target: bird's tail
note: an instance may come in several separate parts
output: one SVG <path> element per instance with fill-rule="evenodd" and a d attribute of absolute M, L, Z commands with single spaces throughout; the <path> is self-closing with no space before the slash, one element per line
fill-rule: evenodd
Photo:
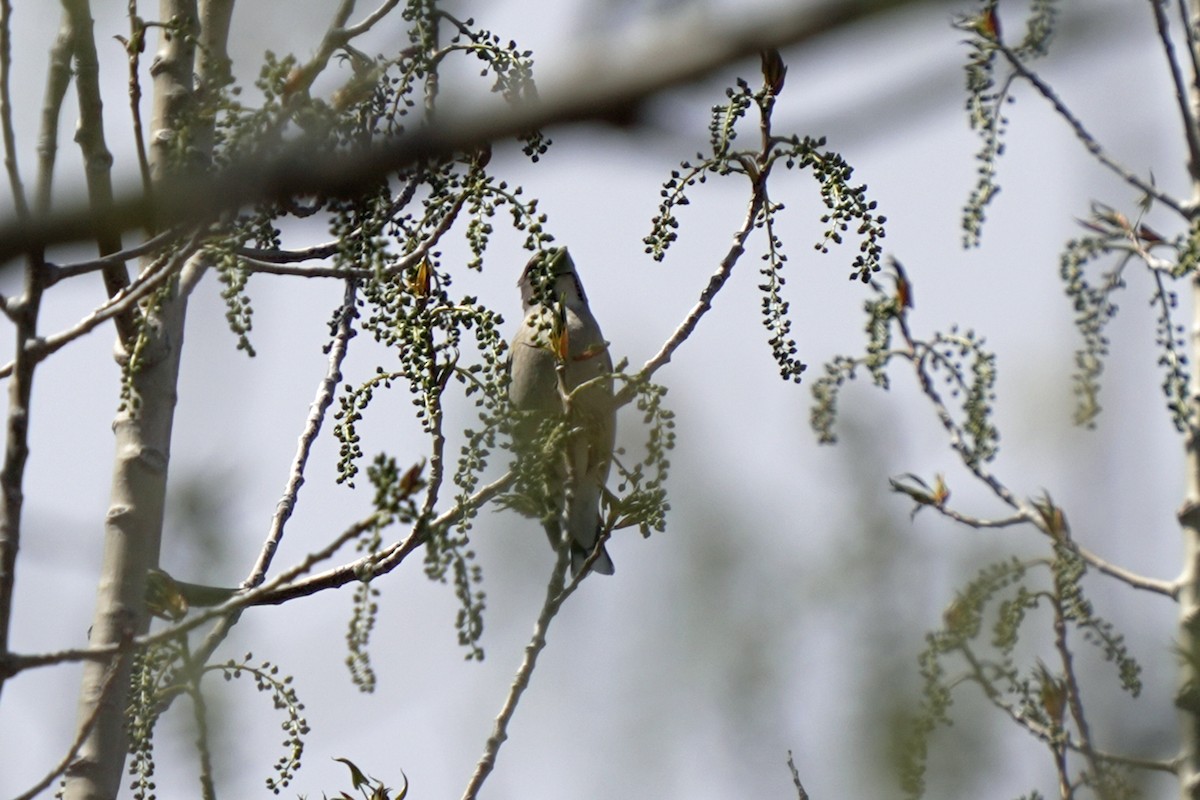
<path fill-rule="evenodd" d="M 599 514 L 600 486 L 598 482 L 590 481 L 582 481 L 573 498 L 568 521 L 570 528 L 572 548 L 572 574 L 578 574 L 584 563 L 595 547 L 601 527 L 601 522 Z M 606 550 L 602 547 L 598 556 L 591 566 L 592 570 L 602 575 L 613 575 L 614 565 Z"/>

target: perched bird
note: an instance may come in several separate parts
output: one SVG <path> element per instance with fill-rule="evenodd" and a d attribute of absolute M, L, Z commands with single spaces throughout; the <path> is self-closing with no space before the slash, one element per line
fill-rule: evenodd
<path fill-rule="evenodd" d="M 519 282 L 525 319 L 512 342 L 509 395 L 515 409 L 537 412 L 515 431 L 519 446 L 528 446 L 539 421 L 566 413 L 570 428 L 564 451 L 546 457 L 556 459 L 545 472 L 551 476 L 550 497 L 562 498 L 569 480 L 573 479 L 570 507 L 565 514 L 570 536 L 572 574 L 576 574 L 595 547 L 601 524 L 599 502 L 610 469 L 615 437 L 615 410 L 613 406 L 612 360 L 599 325 L 592 314 L 574 264 L 566 248 L 556 248 L 534 256 L 526 266 Z M 599 574 L 612 574 L 614 569 L 608 553 L 602 549 L 591 568 Z M 547 524 L 547 532 L 556 549 L 562 541 L 558 521 Z M 564 366 L 561 385 L 557 365 Z"/>

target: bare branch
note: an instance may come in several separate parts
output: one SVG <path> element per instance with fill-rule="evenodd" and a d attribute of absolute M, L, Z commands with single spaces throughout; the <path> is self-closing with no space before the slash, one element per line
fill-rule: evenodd
<path fill-rule="evenodd" d="M 332 402 L 341 378 L 341 369 L 350 339 L 356 334 L 352 324 L 356 316 L 356 286 L 353 281 L 347 280 L 343 305 L 339 308 L 337 329 L 330 347 L 329 368 L 318 389 L 298 445 L 285 491 L 278 504 L 267 536 L 251 574 L 241 585 L 248 589 L 262 584 L 282 538 L 285 526 L 293 511 L 304 480 L 304 472 L 311 449 L 318 435 L 326 413 Z M 199 671 L 239 620 L 241 608 L 220 618 L 201 644 L 190 656 L 190 671 Z"/>
<path fill-rule="evenodd" d="M 49 263 L 45 264 L 45 284 L 47 288 L 63 280 L 101 270 L 115 263 L 121 263 L 150 254 L 169 245 L 181 235 L 180 230 L 167 230 L 137 245 L 97 259 L 61 265 Z"/>
<path fill-rule="evenodd" d="M 199 673 L 193 671 L 185 691 L 190 696 L 196 734 L 195 741 L 199 765 L 201 788 L 201 797 L 205 800 L 217 800 L 211 751 L 209 744 L 209 731 L 207 702 L 200 688 L 199 681 Z"/>
<path fill-rule="evenodd" d="M 140 57 L 145 45 L 146 25 L 137 13 L 137 0 L 128 0 L 128 15 L 130 26 L 130 35 L 128 39 L 120 36 L 116 37 L 126 48 L 128 71 L 128 90 L 132 130 L 143 192 L 149 197 L 153 191 L 151 169 L 146 149 L 141 111 L 141 97 L 142 99 Z"/>
<path fill-rule="evenodd" d="M 360 536 L 367 530 L 379 524 L 380 520 L 376 513 L 354 523 L 347 528 L 327 546 L 310 554 L 297 564 L 256 588 L 233 596 L 227 601 L 151 634 L 144 634 L 123 642 L 28 655 L 12 654 L 0 655 L 0 676 L 9 677 L 25 670 L 70 662 L 92 662 L 108 660 L 111 656 L 134 649 L 147 647 L 179 637 L 215 619 L 229 615 L 249 606 L 273 603 L 276 595 L 296 584 L 298 578 L 309 571 L 317 564 L 328 559 L 348 542 Z"/>
<path fill-rule="evenodd" d="M 311 449 L 320 431 L 326 412 L 332 403 L 342 377 L 341 368 L 350 340 L 356 333 L 352 323 L 357 316 L 356 303 L 356 283 L 347 279 L 343 302 L 337 313 L 337 328 L 329 350 L 329 363 L 326 373 L 319 386 L 305 423 L 291 467 L 285 491 L 277 505 L 268 534 L 255 565 L 243 586 L 253 587 L 262 583 L 283 535 L 285 525 L 293 513 L 299 492 L 304 482 L 304 473 Z"/>
<path fill-rule="evenodd" d="M 1172 77 L 1178 109 L 1188 147 L 1190 167 L 1194 175 L 1200 175 L 1200 135 L 1189 100 L 1189 94 L 1180 63 L 1171 37 L 1164 3 L 1157 0 L 1151 0 L 1150 5 L 1154 15 L 1157 32 Z"/>
<path fill-rule="evenodd" d="M 627 37 L 590 50 L 581 49 L 574 57 L 575 70 L 540 91 L 540 99 L 502 113 L 493 109 L 444 108 L 434 123 L 360 153 L 338 157 L 313 152 L 310 142 L 301 139 L 276 159 L 249 158 L 215 177 L 179 178 L 163 188 L 153 204 L 139 193 L 120 198 L 106 214 L 75 207 L 50 215 L 37 215 L 27 222 L 9 220 L 0 225 L 0 262 L 36 247 L 94 236 L 99 229 L 123 230 L 215 216 L 220 211 L 255 202 L 304 195 L 350 196 L 364 186 L 377 184 L 379 177 L 424 159 L 434 159 L 550 125 L 628 117 L 630 108 L 666 89 L 698 79 L 731 62 L 757 54 L 763 48 L 808 42 L 834 29 L 909 4 L 915 0 L 877 0 L 860 3 L 826 0 L 768 18 L 720 20 L 704 23 L 666 20 L 660 30 L 640 39 L 654 44 L 634 53 Z"/>
<path fill-rule="evenodd" d="M 340 245 L 339 241 L 334 241 L 299 249 L 287 250 L 248 248 L 240 248 L 235 252 L 239 257 L 263 264 L 274 265 L 298 263 L 311 260 L 324 260 L 332 257 L 338 252 Z"/>
<path fill-rule="evenodd" d="M 347 40 L 360 36 L 368 32 L 371 28 L 385 17 L 399 2 L 399 0 L 385 0 L 384 3 L 361 22 L 356 25 L 345 28 L 343 32 Z"/>
<path fill-rule="evenodd" d="M 1098 776 L 1101 772 L 1101 766 L 1095 748 L 1083 704 L 1080 686 L 1074 667 L 1074 659 L 1067 637 L 1066 611 L 1063 606 L 1061 594 L 1056 590 L 1051 599 L 1054 611 L 1054 632 L 1055 648 L 1058 653 L 1064 676 L 1066 700 L 1066 706 L 1069 710 L 1079 737 L 1079 748 L 1093 774 Z M 1065 530 L 1062 537 L 1067 538 Z"/>
<path fill-rule="evenodd" d="M 56 160 L 60 113 L 71 78 L 71 61 L 73 50 L 73 43 L 70 29 L 64 26 L 60 30 L 50 51 L 45 97 L 43 103 L 37 149 L 38 157 L 38 172 L 34 208 L 35 217 L 47 214 L 51 206 L 53 174 Z M 88 232 L 72 239 L 93 238 Z M 80 210 L 87 214 L 87 205 Z"/>
<path fill-rule="evenodd" d="M 648 381 L 657 370 L 670 361 L 673 354 L 683 342 L 689 338 L 730 276 L 735 265 L 745 251 L 745 242 L 753 230 L 763 202 L 762 194 L 756 190 L 753 194 L 742 223 L 734 235 L 732 244 L 695 304 L 681 323 L 656 354 L 646 362 L 634 377 L 615 395 L 614 404 L 620 407 L 630 402 L 636 394 L 638 384 Z"/>
<path fill-rule="evenodd" d="M 1052 105 L 1054 109 L 1067 123 L 1091 155 L 1098 161 L 1128 184 L 1189 219 L 1196 213 L 1196 208 L 1191 202 L 1183 203 L 1154 185 L 1115 160 L 1066 105 L 1052 88 L 1022 62 L 1020 58 L 1006 45 L 997 42 L 996 46 L 1017 73 L 1035 88 L 1037 92 Z"/>
<path fill-rule="evenodd" d="M 1023 511 L 1007 517 L 990 519 L 976 517 L 962 513 L 945 505 L 929 505 L 945 516 L 957 522 L 976 529 L 997 529 L 1032 522 L 1030 516 Z"/>
<path fill-rule="evenodd" d="M 1135 589 L 1147 591 L 1178 600 L 1180 588 L 1178 581 L 1167 581 L 1146 577 L 1109 562 L 1075 543 L 1075 550 L 1078 556 L 1098 571 L 1116 579 Z"/>
<path fill-rule="evenodd" d="M 508 488 L 516 477 L 510 472 L 481 489 L 464 502 L 459 502 L 424 526 L 415 524 L 406 538 L 387 547 L 375 554 L 368 555 L 354 561 L 312 576 L 304 580 L 280 585 L 272 591 L 264 593 L 254 601 L 253 605 L 280 604 L 299 596 L 307 596 L 326 589 L 339 587 L 351 582 L 360 580 L 364 572 L 377 576 L 391 571 L 424 542 L 428 532 L 439 531 L 457 523 L 471 511 L 478 508 Z"/>
<path fill-rule="evenodd" d="M 532 637 L 525 647 L 524 657 L 515 675 L 485 748 L 462 796 L 462 800 L 474 800 L 486 779 L 493 769 L 501 746 L 508 737 L 507 730 L 522 695 L 528 685 L 540 654 L 546 646 L 546 633 L 563 602 L 571 595 L 588 572 L 586 568 L 581 570 L 564 590 L 563 581 L 570 558 L 570 547 L 560 546 L 554 568 L 549 581 L 543 606 L 536 623 Z M 589 558 L 593 559 L 600 552 L 598 547 Z"/>
<path fill-rule="evenodd" d="M 351 37 L 345 26 L 356 5 L 356 0 L 342 0 L 326 33 L 314 56 L 304 65 L 296 69 L 292 83 L 296 92 L 303 93 L 310 87 L 315 79 L 326 67 L 329 60 L 338 49 L 347 45 Z"/>
<path fill-rule="evenodd" d="M 378 515 L 373 514 L 349 526 L 332 543 L 308 556 L 301 562 L 255 588 L 236 595 L 228 601 L 162 630 L 133 639 L 128 647 L 142 647 L 171 639 L 213 620 L 251 606 L 276 605 L 360 580 L 364 570 L 378 576 L 391 571 L 424 542 L 426 530 L 436 530 L 456 524 L 472 510 L 478 508 L 511 486 L 515 476 L 510 472 L 482 488 L 464 502 L 457 503 L 424 527 L 414 526 L 408 537 L 381 551 L 301 580 L 315 565 L 329 558 L 346 543 L 380 523 Z M 76 661 L 102 660 L 122 650 L 121 644 L 70 649 L 38 654 L 0 654 L 0 677 L 9 677 L 29 669 Z"/>
<path fill-rule="evenodd" d="M 38 359 L 31 354 L 30 347 L 37 339 L 40 308 L 45 285 L 44 252 L 39 246 L 28 250 L 25 265 L 22 296 L 17 300 L 4 302 L 5 313 L 15 322 L 15 351 L 8 395 L 3 464 L 0 468 L 0 659 L 8 655 L 17 556 L 21 540 L 25 469 L 29 454 L 28 432 L 30 427 L 32 386 Z M 64 29 L 59 35 L 52 50 L 40 136 L 38 186 L 35 213 L 44 214 L 48 209 L 58 126 L 58 115 L 70 77 L 71 35 Z M 0 692 L 7 677 L 0 671 Z"/>
<path fill-rule="evenodd" d="M 72 744 L 58 764 L 37 783 L 21 795 L 17 796 L 14 800 L 31 800 L 47 788 L 60 776 L 66 771 L 78 752 L 84 740 L 90 733 L 96 722 L 102 703 L 98 703 L 92 713 L 81 725 Z M 117 663 L 115 659 L 109 666 L 104 676 L 100 691 L 103 697 L 107 697 L 115 683 L 118 674 Z"/>
<path fill-rule="evenodd" d="M 342 267 L 314 266 L 296 266 L 292 264 L 266 261 L 243 257 L 238 265 L 250 273 L 307 278 L 323 278 L 364 280 L 374 277 L 377 273 L 369 269 Z M 402 267 L 395 270 L 388 270 L 386 274 L 406 269 L 417 260 L 405 258 Z"/>
<path fill-rule="evenodd" d="M 144 272 L 123 290 L 87 315 L 72 327 L 30 344 L 27 348 L 32 358 L 39 362 L 73 341 L 91 332 L 108 320 L 127 312 L 143 299 L 172 277 L 180 272 L 187 260 L 195 254 L 202 234 L 197 232 L 188 244 L 180 246 L 158 266 Z M 0 378 L 12 375 L 17 364 L 15 360 L 0 367 Z"/>
<path fill-rule="evenodd" d="M 969 648 L 963 647 L 961 651 L 971 668 L 971 675 L 966 678 L 978 684 L 994 707 L 1001 711 L 1020 727 L 1045 743 L 1052 744 L 1056 736 L 1049 729 L 1031 719 L 1013 704 L 1006 702 L 987 676 L 983 665 Z M 1096 750 L 1092 750 L 1095 757 L 1100 760 L 1128 767 L 1171 774 L 1179 774 L 1180 764 L 1178 759 L 1167 760 L 1147 759 Z M 1063 743 L 1067 749 L 1082 754 L 1085 750 L 1081 743 L 1068 735 L 1063 735 Z"/>
<path fill-rule="evenodd" d="M 73 44 L 75 81 L 80 115 L 75 139 L 82 152 L 90 206 L 102 213 L 112 205 L 113 197 L 111 173 L 113 158 L 105 143 L 98 60 L 93 33 L 94 29 L 89 0 L 63 0 L 64 27 L 69 29 Z M 129 275 L 123 263 L 110 261 L 102 270 L 107 296 L 112 297 L 129 285 Z M 122 251 L 121 231 L 109 229 L 96 231 L 96 239 L 101 257 Z M 114 318 L 121 339 L 127 342 L 136 332 L 136 316 L 132 313 L 121 313 Z"/>
<path fill-rule="evenodd" d="M 16 150 L 15 133 L 13 126 L 10 81 L 12 32 L 11 28 L 12 10 L 11 0 L 0 0 L 0 127 L 2 131 L 5 156 L 5 165 L 16 212 L 18 218 L 27 218 L 30 212 L 24 187 L 21 179 Z"/>
<path fill-rule="evenodd" d="M 1121 581 L 1131 588 L 1147 591 L 1177 600 L 1179 589 L 1178 582 L 1146 577 L 1109 562 L 1081 546 L 1072 538 L 1071 546 L 1076 554 L 1087 564 L 1102 573 Z M 1026 504 L 1021 504 L 1017 513 L 1007 517 L 989 519 L 963 514 L 947 505 L 929 505 L 947 518 L 976 529 L 999 529 L 1027 523 L 1036 526 L 1041 533 L 1051 538 L 1055 537 L 1036 514 Z"/>
<path fill-rule="evenodd" d="M 809 800 L 809 795 L 802 785 L 798 770 L 795 764 L 792 751 L 788 750 L 787 764 L 791 773 L 794 785 L 797 791 L 797 800 Z"/>

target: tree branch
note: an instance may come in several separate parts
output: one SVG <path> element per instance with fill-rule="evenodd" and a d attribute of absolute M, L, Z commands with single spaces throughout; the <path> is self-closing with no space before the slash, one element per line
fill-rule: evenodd
<path fill-rule="evenodd" d="M 1098 571 L 1124 583 L 1129 587 L 1162 595 L 1172 599 L 1177 599 L 1179 591 L 1179 583 L 1147 577 L 1109 562 L 1081 546 L 1073 538 L 1070 543 L 1074 551 L 1084 562 Z M 928 504 L 947 518 L 976 529 L 995 529 L 1009 527 L 1021 524 L 1031 524 L 1045 535 L 1053 539 L 1054 536 L 1028 507 L 1023 504 L 1016 513 L 1007 517 L 992 519 L 985 519 L 964 514 L 945 505 Z"/>
<path fill-rule="evenodd" d="M 283 495 L 278 503 L 268 534 L 254 567 L 242 586 L 248 589 L 262 584 L 282 538 L 285 525 L 292 515 L 300 489 L 304 482 L 304 472 L 311 449 L 318 435 L 326 413 L 334 398 L 341 376 L 341 366 L 344 360 L 350 339 L 356 334 L 352 321 L 357 317 L 355 282 L 347 280 L 344 299 L 338 312 L 336 333 L 330 346 L 329 366 L 310 409 L 289 474 L 289 478 Z M 221 618 L 190 657 L 190 671 L 198 673 L 240 618 L 240 609 Z"/>
<path fill-rule="evenodd" d="M 18 164 L 12 116 L 11 87 L 10 89 L 12 32 L 11 28 L 12 10 L 11 0 L 0 0 L 0 130 L 2 130 L 5 158 L 5 164 L 17 217 L 26 219 L 29 215 L 29 207 Z"/>
<path fill-rule="evenodd" d="M 185 263 L 196 253 L 202 233 L 196 232 L 187 244 L 180 245 L 163 263 L 143 271 L 134 282 L 91 312 L 72 327 L 47 337 L 30 342 L 26 349 L 33 360 L 39 362 L 73 341 L 91 332 L 108 320 L 127 312 L 181 271 Z M 0 366 L 0 378 L 12 375 L 16 368 L 17 360 Z"/>
<path fill-rule="evenodd" d="M 250 158 L 216 176 L 181 178 L 168 182 L 152 204 L 140 192 L 119 198 L 107 212 L 96 213 L 79 206 L 50 215 L 37 215 L 31 221 L 8 220 L 0 224 L 0 262 L 40 246 L 93 237 L 98 230 L 170 226 L 182 221 L 216 216 L 218 212 L 260 201 L 282 200 L 299 195 L 351 196 L 365 186 L 377 184 L 379 177 L 424 159 L 435 159 L 551 125 L 629 117 L 629 110 L 664 90 L 696 80 L 736 60 L 757 54 L 760 49 L 805 43 L 835 29 L 901 7 L 915 5 L 917 0 L 874 0 L 851 3 L 840 0 L 825 0 L 767 18 L 719 20 L 704 23 L 669 20 L 640 40 L 654 43 L 632 53 L 628 37 L 574 55 L 575 70 L 544 86 L 539 99 L 505 111 L 463 103 L 459 109 L 443 108 L 435 123 L 355 154 L 338 156 L 315 151 L 307 140 L 300 140 L 274 159 Z"/>
<path fill-rule="evenodd" d="M 387 15 L 399 2 L 399 0 L 385 0 L 384 3 L 361 22 L 356 25 L 344 28 L 344 33 L 347 39 L 355 38 L 366 33 Z"/>
<path fill-rule="evenodd" d="M 97 645 L 36 654 L 9 654 L 0 661 L 0 675 L 11 676 L 26 670 L 71 662 L 103 662 L 132 649 L 149 647 L 184 635 L 212 620 L 229 615 L 250 606 L 269 604 L 276 593 L 296 584 L 298 578 L 317 564 L 329 558 L 344 545 L 379 523 L 378 514 L 372 514 L 349 526 L 327 546 L 306 556 L 302 561 L 254 589 L 234 595 L 224 603 L 207 609 L 176 624 L 165 627 L 151 634 L 143 634 L 123 642 Z"/>
<path fill-rule="evenodd" d="M 308 556 L 301 562 L 255 588 L 235 595 L 226 602 L 152 634 L 139 636 L 124 644 L 96 645 L 35 654 L 0 653 L 0 678 L 7 678 L 27 670 L 69 662 L 104 661 L 131 648 L 144 647 L 168 640 L 193 630 L 210 621 L 252 606 L 276 605 L 360 580 L 364 570 L 379 575 L 390 572 L 423 543 L 425 530 L 435 530 L 455 524 L 468 514 L 511 486 L 515 476 L 510 472 L 477 491 L 472 497 L 444 512 L 424 528 L 414 526 L 408 537 L 375 554 L 371 554 L 302 580 L 300 578 L 317 564 L 329 558 L 343 545 L 379 523 L 377 515 L 373 514 L 349 526 L 332 543 Z"/>
<path fill-rule="evenodd" d="M 111 205 L 113 200 L 111 172 L 113 158 L 105 143 L 98 61 L 94 38 L 94 29 L 89 0 L 62 0 L 64 12 L 64 28 L 69 29 L 74 51 L 75 80 L 80 116 L 75 138 L 82 152 L 90 206 L 103 214 Z M 110 261 L 101 269 L 108 297 L 113 297 L 129 285 L 129 276 L 124 263 Z M 103 228 L 95 233 L 100 256 L 106 256 L 122 251 L 121 231 Z M 121 341 L 128 341 L 135 335 L 137 326 L 136 314 L 131 309 L 113 317 Z"/>
<path fill-rule="evenodd" d="M 300 489 L 304 482 L 304 472 L 311 449 L 320 431 L 326 412 L 332 403 L 342 377 L 341 369 L 350 340 L 356 333 L 352 323 L 358 315 L 356 308 L 356 283 L 347 279 L 343 302 L 337 313 L 337 328 L 329 349 L 329 361 L 326 373 L 319 386 L 305 423 L 291 467 L 285 491 L 277 505 L 268 534 L 254 567 L 243 585 L 248 588 L 260 585 L 265 580 L 265 576 L 283 535 L 284 528 L 293 513 Z"/>
<path fill-rule="evenodd" d="M 29 454 L 28 434 L 30 423 L 33 380 L 38 360 L 31 354 L 30 347 L 37 339 L 40 308 L 45 285 L 44 252 L 39 246 L 29 250 L 26 256 L 22 296 L 17 300 L 4 302 L 5 312 L 15 324 L 15 352 L 8 396 L 3 463 L 0 467 L 0 659 L 8 656 L 17 556 L 21 540 L 25 469 Z M 52 52 L 42 119 L 37 196 L 35 201 L 37 213 L 42 214 L 48 209 L 59 112 L 70 75 L 69 66 L 71 39 L 67 32 L 61 30 Z M 6 676 L 0 672 L 0 693 L 4 688 Z"/>
<path fill-rule="evenodd" d="M 809 796 L 803 786 L 801 782 L 800 776 L 793 757 L 792 751 L 788 750 L 787 762 L 792 778 L 794 786 L 797 792 L 797 800 L 809 800 Z"/>
<path fill-rule="evenodd" d="M 1154 15 L 1157 32 L 1170 71 L 1175 92 L 1175 96 L 1189 154 L 1189 169 L 1194 176 L 1200 177 L 1200 132 L 1189 101 L 1189 94 L 1180 63 L 1171 37 L 1164 3 L 1157 0 L 1149 0 Z"/>
<path fill-rule="evenodd" d="M 1044 726 L 1035 722 L 1014 705 L 1004 700 L 999 691 L 987 677 L 983 665 L 969 648 L 963 647 L 961 651 L 971 669 L 971 674 L 966 678 L 980 685 L 986 697 L 992 705 L 1006 715 L 1021 728 L 1048 745 L 1054 743 L 1055 735 Z M 1100 760 L 1128 767 L 1171 774 L 1179 774 L 1179 760 L 1168 760 L 1148 759 L 1094 750 L 1093 755 Z M 1084 751 L 1083 744 L 1065 734 L 1062 742 L 1065 748 L 1083 755 Z"/>
<path fill-rule="evenodd" d="M 1074 666 L 1074 660 L 1067 637 L 1066 611 L 1058 586 L 1051 598 L 1054 615 L 1053 625 L 1055 646 L 1062 667 L 1066 707 L 1069 711 L 1079 737 L 1079 749 L 1094 776 L 1098 778 L 1101 774 L 1101 765 L 1094 745 L 1090 728 L 1084 707 L 1079 683 Z M 1062 535 L 1067 538 L 1066 531 Z"/>
<path fill-rule="evenodd" d="M 38 158 L 38 173 L 34 209 L 34 218 L 48 214 L 51 206 L 53 173 L 56 160 L 60 113 L 71 78 L 71 61 L 73 50 L 72 34 L 64 22 L 50 51 L 45 97 L 43 102 L 37 148 Z M 80 208 L 81 213 L 87 214 L 89 208 L 85 205 Z M 73 239 L 95 238 L 85 234 Z"/>
<path fill-rule="evenodd" d="M 635 397 L 638 385 L 650 379 L 656 371 L 670 361 L 675 351 L 690 337 L 702 318 L 711 308 L 713 302 L 731 274 L 734 267 L 745 251 L 744 245 L 754 227 L 763 203 L 762 194 L 756 189 L 753 193 L 742 223 L 734 235 L 732 244 L 716 270 L 711 276 L 698 300 L 681 323 L 660 349 L 614 397 L 614 405 L 618 408 L 629 403 Z"/>
<path fill-rule="evenodd" d="M 46 274 L 45 286 L 49 288 L 60 281 L 101 270 L 114 263 L 121 263 L 153 253 L 165 248 L 181 236 L 180 231 L 175 229 L 162 232 L 139 244 L 115 253 L 95 259 L 61 265 L 47 263 L 45 268 Z"/>
<path fill-rule="evenodd" d="M 301 596 L 307 596 L 326 589 L 339 587 L 361 579 L 362 574 L 367 573 L 376 576 L 390 572 L 425 541 L 427 533 L 444 529 L 459 522 L 472 510 L 478 508 L 511 486 L 516 477 L 510 472 L 481 489 L 464 502 L 458 503 L 425 525 L 414 525 L 407 537 L 378 552 L 296 582 L 279 584 L 271 591 L 258 594 L 252 605 L 277 605 Z"/>
<path fill-rule="evenodd" d="M 40 781 L 13 800 L 31 800 L 41 793 L 53 783 L 55 779 L 64 774 L 77 754 L 85 739 L 89 735 L 97 720 L 102 703 L 98 703 L 93 712 L 81 725 L 74 740 L 63 757 L 54 768 L 49 771 Z M 107 667 L 100 690 L 103 698 L 109 695 L 115 684 L 115 679 L 118 674 L 117 661 L 112 661 Z"/>
<path fill-rule="evenodd" d="M 1020 58 L 1005 44 L 997 42 L 996 46 L 1017 73 L 1029 83 L 1054 109 L 1069 126 L 1088 151 L 1097 161 L 1119 177 L 1126 183 L 1174 210 L 1185 218 L 1191 219 L 1198 209 L 1192 202 L 1182 203 L 1115 160 L 1066 105 L 1052 88 L 1022 62 Z"/>
<path fill-rule="evenodd" d="M 522 695 L 528 685 L 540 655 L 547 643 L 546 636 L 549 627 L 562 604 L 574 591 L 587 573 L 586 569 L 580 570 L 569 586 L 563 589 L 563 582 L 570 559 L 570 547 L 559 546 L 556 561 L 547 588 L 545 599 L 531 638 L 525 647 L 524 656 L 496 719 L 493 731 L 486 742 L 484 752 L 479 760 L 462 796 L 462 800 L 475 800 L 484 782 L 494 768 L 499 750 L 508 737 L 507 730 Z M 598 547 L 590 557 L 594 558 L 599 552 Z"/>

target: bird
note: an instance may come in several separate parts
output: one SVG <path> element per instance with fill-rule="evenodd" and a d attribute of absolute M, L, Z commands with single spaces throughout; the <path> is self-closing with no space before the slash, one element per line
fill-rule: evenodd
<path fill-rule="evenodd" d="M 578 575 L 595 547 L 602 525 L 599 504 L 610 469 L 615 439 L 615 410 L 613 402 L 613 365 L 608 344 L 591 310 L 573 261 L 566 247 L 552 248 L 531 258 L 518 281 L 525 317 L 511 343 L 509 397 L 514 409 L 530 413 L 513 430 L 517 446 L 527 448 L 533 443 L 540 422 L 565 414 L 569 425 L 564 452 L 554 454 L 555 463 L 542 473 L 550 476 L 549 497 L 555 499 L 560 513 L 547 517 L 546 530 L 556 550 L 561 544 L 561 504 L 569 481 L 573 480 L 570 503 L 565 515 L 568 527 L 572 575 Z M 590 567 L 597 574 L 612 575 L 614 564 L 603 546 Z M 558 366 L 562 364 L 563 381 L 560 387 Z"/>

